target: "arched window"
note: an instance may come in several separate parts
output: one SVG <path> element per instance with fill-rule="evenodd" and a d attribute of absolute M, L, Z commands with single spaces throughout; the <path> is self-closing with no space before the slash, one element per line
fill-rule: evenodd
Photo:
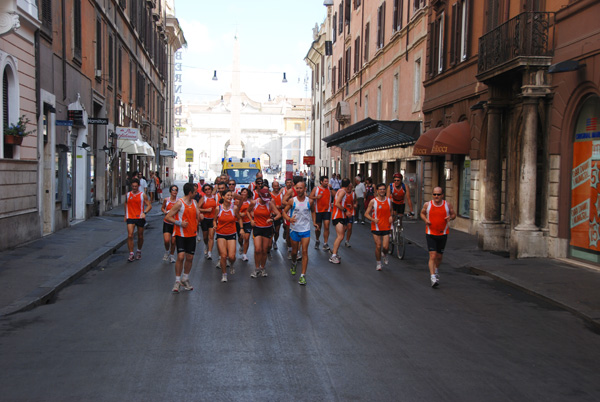
<path fill-rule="evenodd" d="M 19 91 L 16 60 L 11 56 L 4 52 L 0 51 L 0 70 L 2 73 L 2 97 L 0 101 L 2 113 L 1 114 L 0 129 L 2 133 L 3 141 L 0 142 L 0 156 L 6 158 L 18 158 L 19 153 L 18 149 L 18 145 L 5 144 L 4 131 L 5 127 L 18 121 L 20 112 Z"/>

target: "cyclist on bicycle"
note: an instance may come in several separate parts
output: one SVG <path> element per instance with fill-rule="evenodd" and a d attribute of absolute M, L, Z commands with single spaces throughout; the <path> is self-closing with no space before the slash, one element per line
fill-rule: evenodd
<path fill-rule="evenodd" d="M 405 211 L 405 202 L 407 202 L 410 210 L 410 214 L 413 215 L 414 211 L 409 189 L 403 182 L 403 175 L 400 173 L 395 173 L 393 176 L 393 183 L 390 183 L 387 189 L 387 197 L 392 198 L 392 203 L 394 219 L 400 218 L 400 223 L 402 223 L 402 217 Z"/>

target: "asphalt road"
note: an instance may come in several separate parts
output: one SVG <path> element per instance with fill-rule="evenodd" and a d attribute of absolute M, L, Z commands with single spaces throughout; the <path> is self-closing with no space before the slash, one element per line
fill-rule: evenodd
<path fill-rule="evenodd" d="M 484 277 L 474 276 L 455 267 L 445 266 L 441 272 L 441 287 L 430 288 L 425 251 L 410 245 L 404 261 L 394 260 L 381 273 L 375 270 L 371 236 L 366 225 L 356 227 L 351 249 L 342 249 L 342 265 L 327 263 L 328 253 L 311 247 L 307 286 L 300 286 L 290 274 L 283 246 L 268 263 L 269 278 L 249 278 L 253 263 L 236 262 L 237 273 L 224 285 L 213 261 L 204 261 L 200 244 L 190 280 L 195 290 L 172 295 L 173 264 L 162 263 L 161 222 L 155 217 L 147 231 L 142 260 L 127 264 L 126 247 L 59 294 L 54 303 L 0 320 L 0 400 L 5 401 L 464 401 L 600 401 L 600 337 L 575 316 Z"/>

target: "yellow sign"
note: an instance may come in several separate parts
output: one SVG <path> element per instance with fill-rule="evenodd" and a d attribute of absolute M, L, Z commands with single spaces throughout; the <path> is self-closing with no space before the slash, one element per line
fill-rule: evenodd
<path fill-rule="evenodd" d="M 193 162 L 193 158 L 194 152 L 192 148 L 187 148 L 186 151 L 186 162 Z"/>

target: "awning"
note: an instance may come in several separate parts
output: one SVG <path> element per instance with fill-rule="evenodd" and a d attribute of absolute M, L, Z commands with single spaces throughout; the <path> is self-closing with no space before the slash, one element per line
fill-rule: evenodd
<path fill-rule="evenodd" d="M 146 142 L 143 142 L 144 147 L 146 152 L 146 155 L 150 157 L 154 157 L 155 155 L 155 153 L 151 145 Z"/>
<path fill-rule="evenodd" d="M 445 127 L 436 127 L 428 130 L 419 137 L 414 146 L 413 151 L 413 156 L 422 156 L 433 155 L 432 150 L 434 142 L 439 134 Z"/>
<path fill-rule="evenodd" d="M 451 124 L 442 130 L 436 138 L 433 144 L 432 153 L 437 154 L 460 154 L 465 155 L 470 153 L 471 141 L 470 126 L 467 120 L 460 122 Z"/>
<path fill-rule="evenodd" d="M 138 140 L 117 139 L 117 146 L 121 151 L 131 155 L 147 155 L 146 149 L 143 142 Z"/>
<path fill-rule="evenodd" d="M 406 147 L 415 144 L 419 136 L 421 124 L 419 121 L 388 121 L 374 120 L 367 118 L 333 134 L 322 139 L 328 147 L 337 146 L 349 152 L 358 154 L 370 151 L 386 149 L 398 147 Z"/>
<path fill-rule="evenodd" d="M 159 152 L 160 156 L 165 157 L 170 157 L 174 158 L 177 156 L 177 152 L 173 151 L 174 150 L 164 149 L 166 150 L 162 150 Z"/>

